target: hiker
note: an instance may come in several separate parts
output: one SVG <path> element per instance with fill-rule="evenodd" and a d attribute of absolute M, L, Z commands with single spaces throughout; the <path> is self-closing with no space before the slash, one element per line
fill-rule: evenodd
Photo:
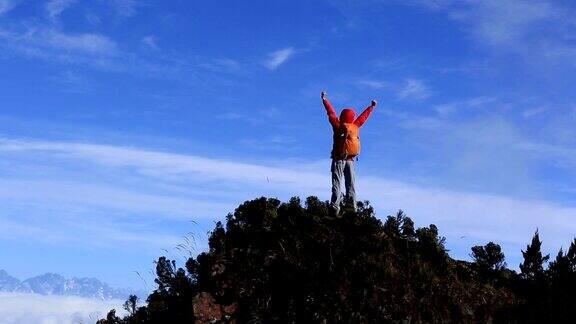
<path fill-rule="evenodd" d="M 366 108 L 358 118 L 355 118 L 355 111 L 351 108 L 346 108 L 342 110 L 339 118 L 327 97 L 327 93 L 322 91 L 321 96 L 325 108 L 327 112 L 329 121 L 333 129 L 333 145 L 331 155 L 332 190 L 331 201 L 332 212 L 338 216 L 340 209 L 341 193 L 340 188 L 343 178 L 345 183 L 346 194 L 345 203 L 351 207 L 354 212 L 356 211 L 355 178 L 354 164 L 360 152 L 360 146 L 359 129 L 366 121 L 376 106 L 376 100 L 372 100 L 370 106 Z"/>

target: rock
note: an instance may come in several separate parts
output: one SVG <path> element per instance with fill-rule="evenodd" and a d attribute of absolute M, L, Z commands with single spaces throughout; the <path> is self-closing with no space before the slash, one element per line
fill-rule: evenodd
<path fill-rule="evenodd" d="M 193 308 L 196 324 L 221 323 L 234 323 L 236 322 L 232 317 L 237 308 L 237 304 L 235 303 L 226 306 L 218 304 L 210 294 L 206 292 L 202 292 L 193 297 Z"/>

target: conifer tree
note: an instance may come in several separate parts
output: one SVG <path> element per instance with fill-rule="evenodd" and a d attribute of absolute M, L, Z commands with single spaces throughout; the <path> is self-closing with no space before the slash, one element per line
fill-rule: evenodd
<path fill-rule="evenodd" d="M 563 249 L 560 249 L 556 256 L 555 260 L 550 262 L 548 268 L 549 274 L 553 280 L 562 280 L 568 277 L 572 271 L 569 259 L 567 255 L 563 253 Z"/>
<path fill-rule="evenodd" d="M 544 272 L 544 263 L 548 261 L 549 255 L 542 256 L 541 247 L 542 242 L 540 241 L 539 234 L 538 230 L 536 230 L 530 245 L 527 245 L 526 250 L 522 252 L 524 260 L 520 267 L 522 277 L 526 279 L 538 279 L 543 276 Z"/>
<path fill-rule="evenodd" d="M 568 261 L 572 270 L 572 272 L 576 272 L 576 238 L 574 238 L 566 254 Z"/>
<path fill-rule="evenodd" d="M 406 217 L 403 219 L 402 226 L 402 233 L 403 237 L 409 240 L 414 240 L 416 236 L 415 227 L 414 228 L 414 223 L 410 217 Z"/>

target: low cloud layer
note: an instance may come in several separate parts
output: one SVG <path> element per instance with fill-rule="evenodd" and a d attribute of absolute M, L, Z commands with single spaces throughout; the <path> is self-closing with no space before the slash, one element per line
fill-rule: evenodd
<path fill-rule="evenodd" d="M 0 292 L 0 314 L 1 322 L 5 324 L 63 324 L 94 323 L 99 319 L 104 318 L 109 310 L 113 308 L 117 310 L 117 315 L 125 313 L 121 306 L 123 301 L 114 300 L 112 301 L 104 301 L 75 297 L 47 296 L 33 294 L 11 293 L 6 293 Z"/>

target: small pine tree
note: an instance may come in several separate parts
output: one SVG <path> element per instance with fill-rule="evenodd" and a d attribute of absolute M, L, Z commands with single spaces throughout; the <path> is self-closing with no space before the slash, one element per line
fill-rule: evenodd
<path fill-rule="evenodd" d="M 402 233 L 403 237 L 409 240 L 414 240 L 416 236 L 416 232 L 415 230 L 414 223 L 411 218 L 407 217 L 405 217 L 402 224 Z"/>
<path fill-rule="evenodd" d="M 404 215 L 403 211 L 399 210 L 396 214 L 397 215 L 393 216 L 389 215 L 386 220 L 384 224 L 384 229 L 387 234 L 392 236 L 395 237 L 399 237 L 401 233 L 400 229 Z"/>
<path fill-rule="evenodd" d="M 106 319 L 101 319 L 96 322 L 96 324 L 120 324 L 123 322 L 116 314 L 116 312 L 114 308 L 107 313 L 107 315 Z"/>
<path fill-rule="evenodd" d="M 564 254 L 562 249 L 560 249 L 554 261 L 551 261 L 549 264 L 548 271 L 551 278 L 556 280 L 565 278 L 572 272 L 569 260 L 566 254 Z"/>
<path fill-rule="evenodd" d="M 477 266 L 479 271 L 482 276 L 489 276 L 495 272 L 501 271 L 506 267 L 505 256 L 501 249 L 500 245 L 490 242 L 484 246 L 475 246 L 471 248 L 472 251 L 471 256 Z"/>
<path fill-rule="evenodd" d="M 566 256 L 570 265 L 572 272 L 576 272 L 576 238 L 574 238 L 566 254 Z"/>
<path fill-rule="evenodd" d="M 134 315 L 136 313 L 137 307 L 138 297 L 134 295 L 130 295 L 123 305 L 123 307 L 130 315 Z"/>
<path fill-rule="evenodd" d="M 538 230 L 537 229 L 532 239 L 531 244 L 527 246 L 526 250 L 522 252 L 524 259 L 523 263 L 519 265 L 522 277 L 526 279 L 538 279 L 544 275 L 544 263 L 549 260 L 549 255 L 543 256 L 541 250 L 541 245 L 542 243 L 540 239 Z"/>

